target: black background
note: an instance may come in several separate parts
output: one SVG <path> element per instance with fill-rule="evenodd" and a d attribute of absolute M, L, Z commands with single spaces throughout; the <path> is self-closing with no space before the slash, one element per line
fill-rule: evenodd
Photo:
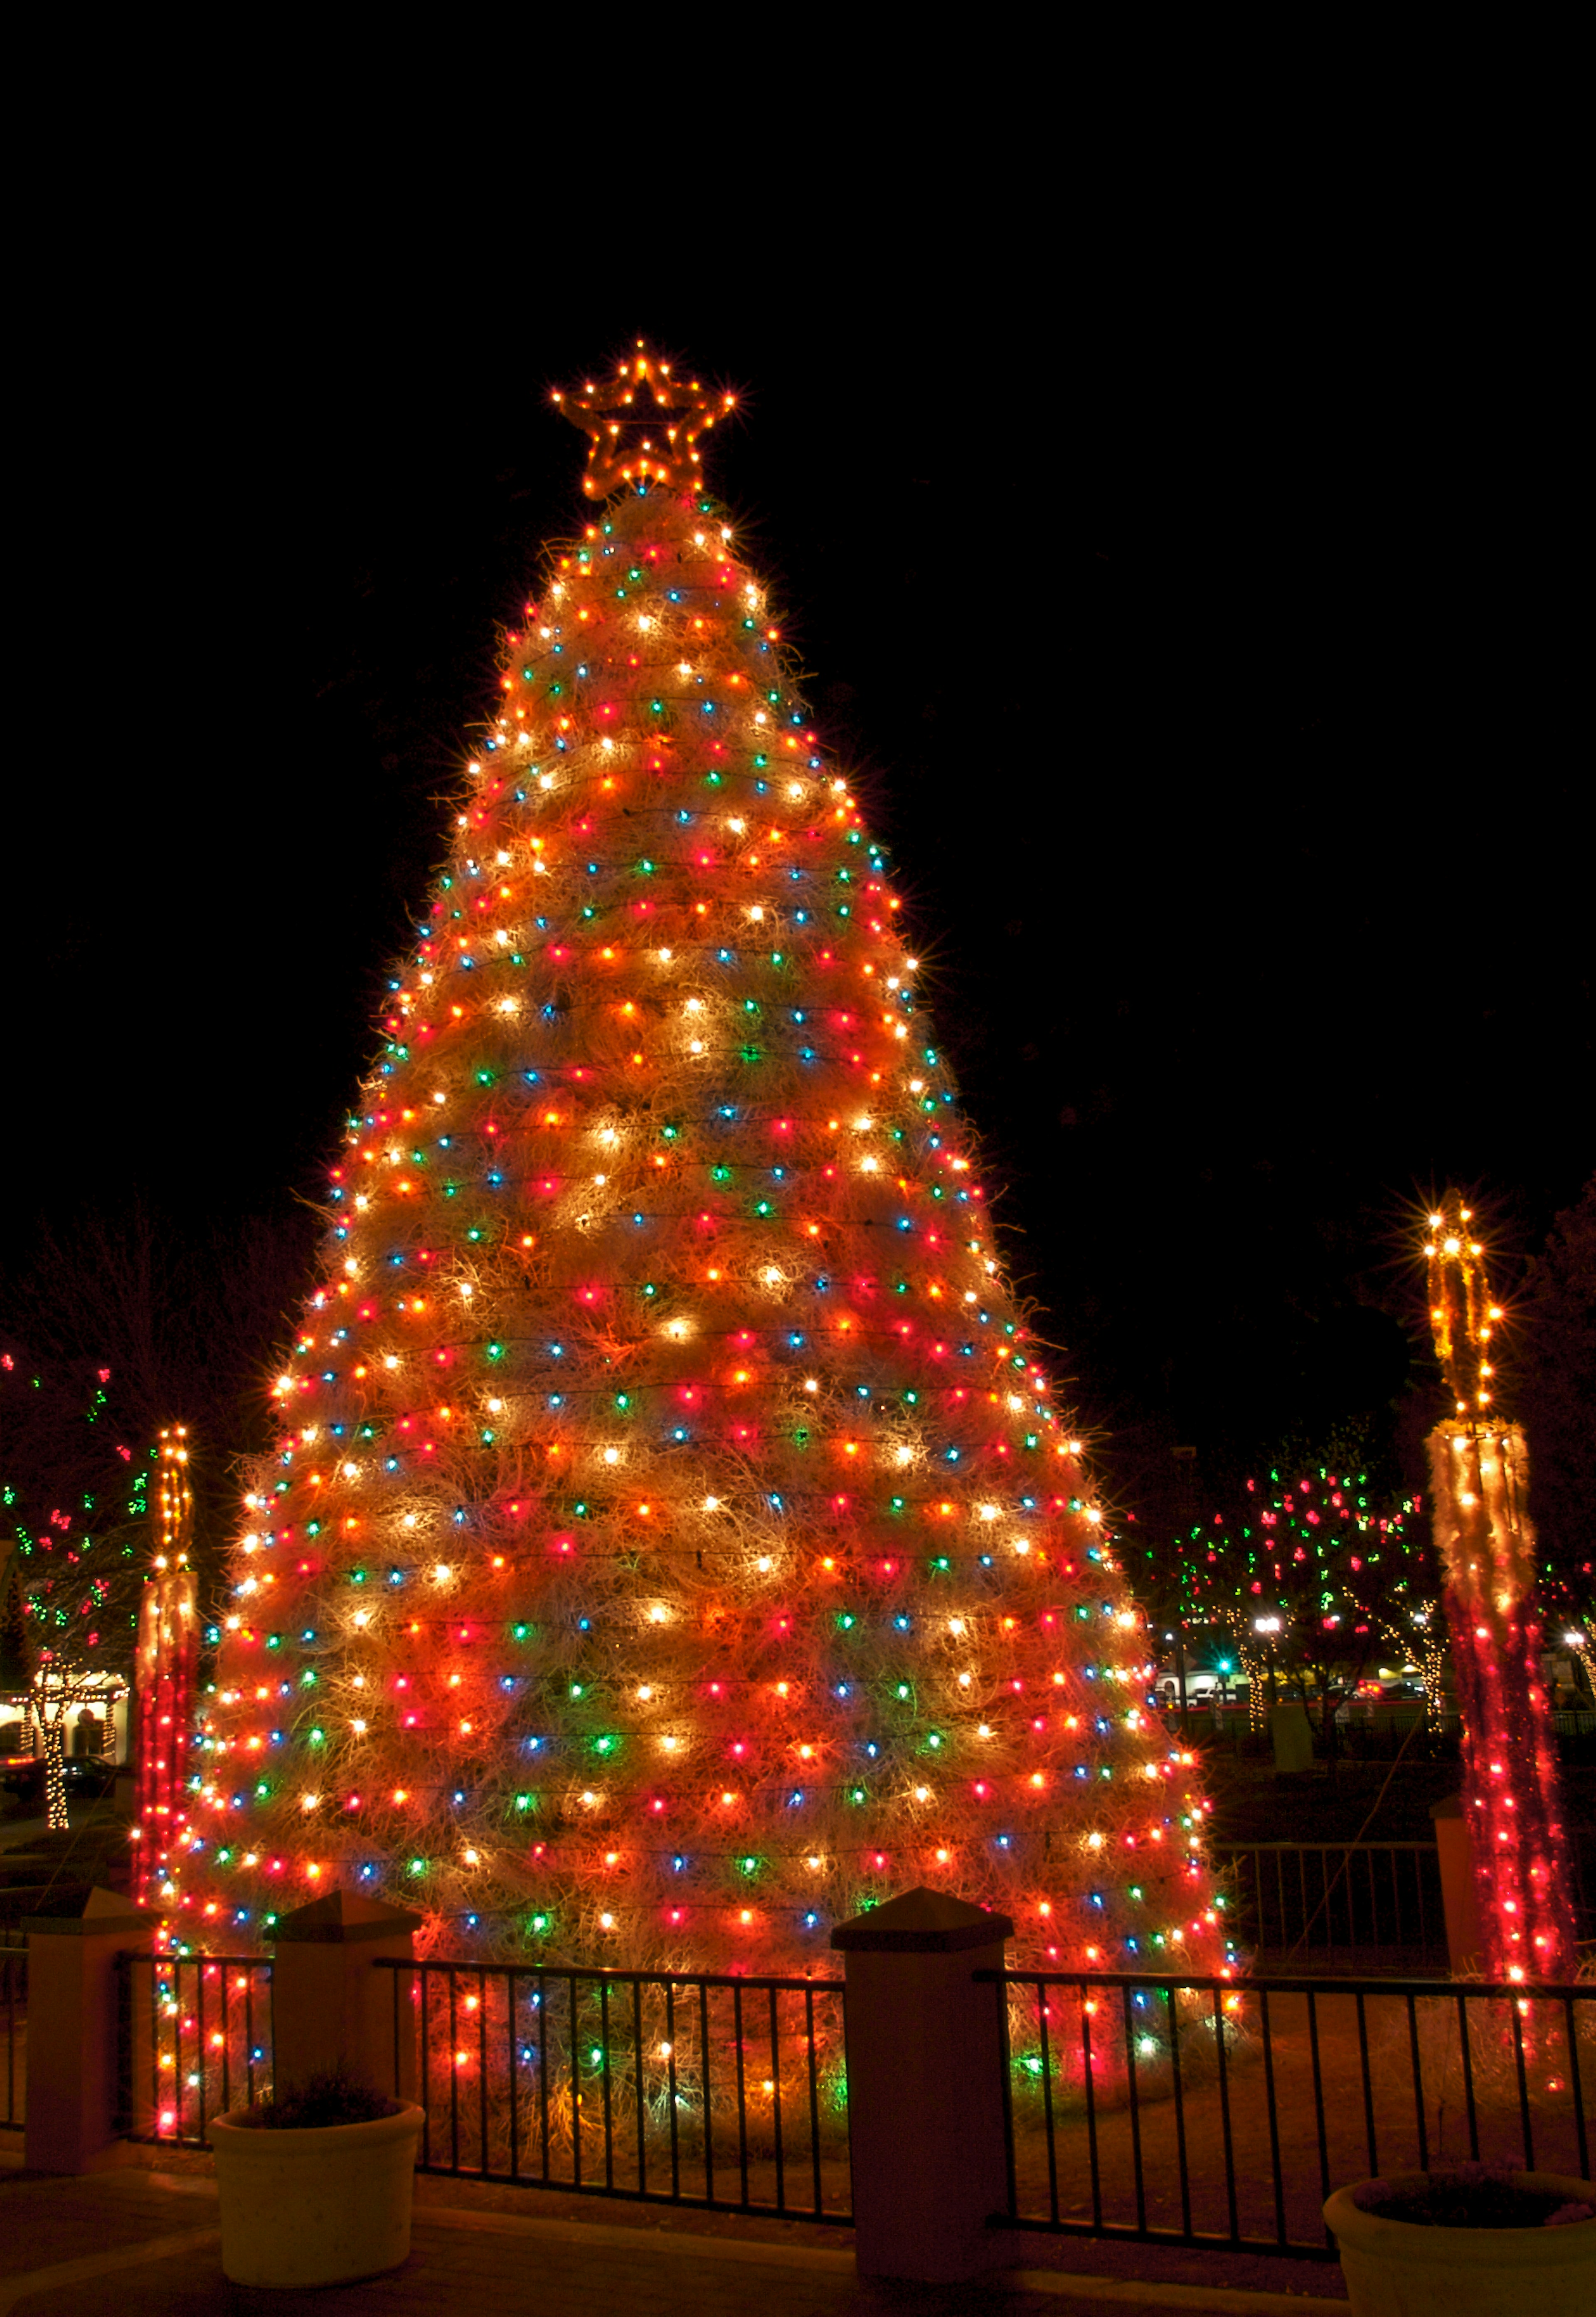
<path fill-rule="evenodd" d="M 515 617 L 546 541 L 580 525 L 582 439 L 550 413 L 547 394 L 621 356 L 638 331 L 744 398 L 709 465 L 746 557 L 771 579 L 822 734 L 857 773 L 873 830 L 889 845 L 935 1016 L 988 1150 L 1011 1254 L 1120 1500 L 1156 1525 L 1256 1454 L 1360 1421 L 1400 1465 L 1434 1411 L 1414 1211 L 1448 1182 L 1476 1190 L 1511 1275 L 1589 1173 L 1592 1022 L 1585 778 L 1568 737 L 1576 631 L 1560 524 L 1555 401 L 1536 426 L 1468 361 L 1460 318 L 1410 309 L 1317 241 L 1287 294 L 1273 254 L 1223 244 L 1104 287 L 1044 230 L 996 255 L 877 206 L 780 286 L 737 266 L 578 266 L 548 295 L 484 294 L 440 253 L 367 268 L 375 229 L 353 218 L 247 280 L 182 247 L 107 356 L 115 371 L 42 423 L 32 659 L 19 685 L 45 712 L 11 783 L 16 989 L 0 1259 L 25 1266 L 41 1214 L 69 1244 L 84 1212 L 143 1202 L 170 1248 L 218 1222 L 276 1217 L 291 1252 L 371 1043 L 377 988 L 442 849 L 443 799 L 492 693 L 495 622 Z"/>

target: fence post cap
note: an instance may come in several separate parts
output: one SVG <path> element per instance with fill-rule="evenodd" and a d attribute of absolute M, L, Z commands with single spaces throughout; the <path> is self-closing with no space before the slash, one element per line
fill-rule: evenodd
<path fill-rule="evenodd" d="M 1465 1816 L 1461 1794 L 1454 1794 L 1436 1802 L 1431 1805 L 1429 1813 L 1432 1820 L 1443 1819 L 1459 1819 Z"/>
<path fill-rule="evenodd" d="M 829 1943 L 834 1949 L 848 1952 L 914 1953 L 952 1953 L 999 1944 L 1012 1937 L 1014 1926 L 1009 1918 L 986 1910 L 954 1896 L 919 1886 L 834 1928 Z"/>
<path fill-rule="evenodd" d="M 119 1933 L 136 1939 L 160 1919 L 159 1910 L 135 1907 L 125 1895 L 100 1886 L 76 1886 L 42 1899 L 35 1912 L 22 1919 L 19 1928 L 28 1935 L 84 1937 Z"/>
<path fill-rule="evenodd" d="M 353 1944 L 413 1934 L 424 1919 L 416 1912 L 337 1889 L 281 1917 L 269 1936 L 273 1944 Z"/>

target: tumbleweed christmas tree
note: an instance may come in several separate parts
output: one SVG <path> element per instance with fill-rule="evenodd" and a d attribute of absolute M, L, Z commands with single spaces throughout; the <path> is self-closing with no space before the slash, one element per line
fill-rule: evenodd
<path fill-rule="evenodd" d="M 409 1902 L 448 1949 L 593 1962 L 779 1969 L 823 1955 L 831 1926 L 904 1887 L 929 1883 L 1011 1912 L 1025 1958 L 1062 1965 L 1221 1967 L 1226 1952 L 1191 1767 L 1146 1713 L 1146 1638 L 1009 1285 L 947 1062 L 923 1007 L 885 858 L 795 693 L 763 590 L 702 486 L 697 443 L 726 404 L 643 353 L 564 405 L 591 437 L 588 523 L 504 642 L 495 720 L 464 774 L 445 866 L 415 949 L 392 976 L 382 1044 L 329 1187 L 323 1272 L 277 1385 L 283 1434 L 247 1502 L 213 1694 L 204 1699 L 193 1852 L 167 1895 L 175 1936 L 194 1945 L 264 1936 L 276 1915 L 337 1885 Z"/>

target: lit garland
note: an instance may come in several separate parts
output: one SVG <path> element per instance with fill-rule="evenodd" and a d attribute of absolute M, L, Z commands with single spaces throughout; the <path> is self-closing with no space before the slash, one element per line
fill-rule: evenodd
<path fill-rule="evenodd" d="M 253 1939 L 282 1910 L 339 1883 L 420 1906 L 431 1940 L 535 1957 L 772 1968 L 822 1957 L 832 1924 L 911 1883 L 945 1886 L 1012 1913 L 1027 1959 L 1078 1967 L 1227 1967 L 1196 1771 L 1148 1712 L 1149 1646 L 1004 1275 L 948 1066 L 929 1026 L 881 850 L 807 719 L 759 584 L 681 463 L 689 450 L 625 401 L 640 386 L 703 413 L 647 356 L 570 414 L 594 437 L 589 494 L 622 493 L 558 560 L 504 650 L 499 711 L 466 776 L 445 870 L 414 953 L 390 980 L 382 1047 L 330 1187 L 324 1271 L 276 1387 L 285 1428 L 250 1495 L 202 1730 L 192 1856 L 173 1908 L 182 1939 Z"/>
<path fill-rule="evenodd" d="M 1555 1737 L 1540 1671 L 1541 1629 L 1529 1596 L 1534 1575 L 1534 1540 L 1526 1505 L 1528 1455 L 1522 1431 L 1492 1415 L 1492 1337 L 1502 1311 L 1491 1299 L 1481 1243 L 1472 1239 L 1470 1210 L 1453 1202 L 1429 1219 L 1430 1306 L 1437 1355 L 1453 1394 L 1456 1413 L 1430 1435 L 1436 1537 L 1446 1574 L 1446 1595 L 1462 1720 L 1463 1800 L 1472 1839 L 1486 1978 L 1556 1981 L 1571 1975 L 1574 1953 L 1570 1860 L 1561 1806 Z"/>
<path fill-rule="evenodd" d="M 136 1659 L 138 1704 L 134 1886 L 138 1904 L 154 1904 L 169 1893 L 174 1863 L 188 1840 L 187 1776 L 194 1696 L 198 1618 L 195 1579 L 188 1558 L 193 1511 L 185 1427 L 175 1427 L 160 1434 L 157 1491 L 158 1543 L 140 1605 Z"/>

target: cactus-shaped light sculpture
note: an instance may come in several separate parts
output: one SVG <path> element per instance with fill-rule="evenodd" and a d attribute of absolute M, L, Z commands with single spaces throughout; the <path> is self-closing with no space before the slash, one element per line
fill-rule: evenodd
<path fill-rule="evenodd" d="M 1541 1626 L 1532 1599 L 1534 1535 L 1527 1509 L 1528 1455 L 1523 1430 L 1494 1410 L 1493 1336 L 1503 1315 L 1490 1291 L 1483 1244 L 1474 1236 L 1472 1212 L 1450 1193 L 1428 1221 L 1430 1313 L 1437 1354 L 1455 1409 L 1430 1435 L 1435 1535 L 1442 1569 L 1462 1720 L 1463 1804 L 1471 1839 L 1483 1944 L 1481 1962 L 1486 1979 L 1546 1982 L 1572 1975 L 1574 1943 L 1569 1860 L 1550 1708 L 1540 1677 Z"/>

